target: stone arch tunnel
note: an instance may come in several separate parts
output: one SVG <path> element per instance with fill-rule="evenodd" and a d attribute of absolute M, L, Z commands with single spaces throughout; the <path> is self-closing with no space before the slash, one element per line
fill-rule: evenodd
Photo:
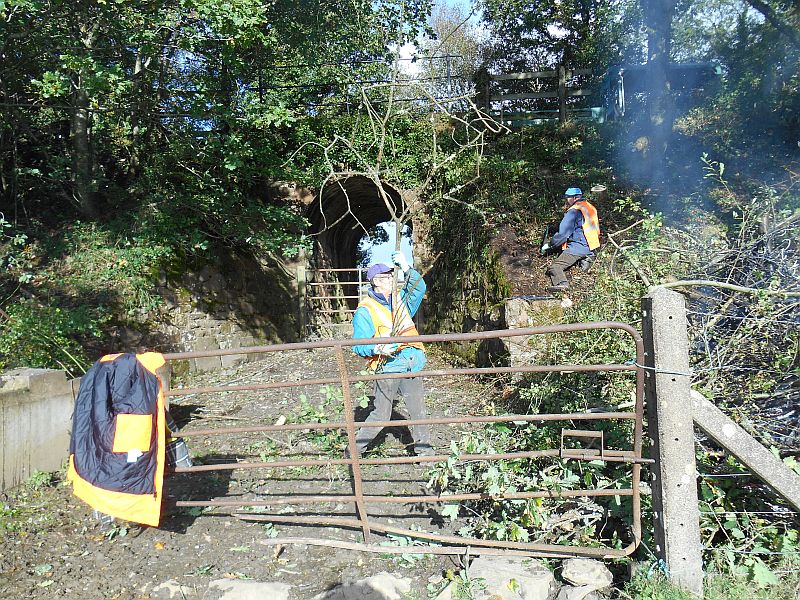
<path fill-rule="evenodd" d="M 371 178 L 360 174 L 328 182 L 320 191 L 306 211 L 306 216 L 310 223 L 309 232 L 314 241 L 313 252 L 309 262 L 312 269 L 355 269 L 358 265 L 358 247 L 365 233 L 380 223 L 393 220 L 387 201 L 396 213 L 402 213 L 405 205 L 400 189 L 382 181 L 383 194 Z M 352 283 L 358 280 L 356 272 L 338 272 L 325 274 L 318 274 L 313 278 L 328 281 L 337 280 L 341 283 Z M 344 290 L 346 297 L 345 303 L 353 310 L 358 302 L 354 297 L 356 289 L 347 285 Z"/>
<path fill-rule="evenodd" d="M 392 220 L 390 211 L 376 183 L 371 179 L 361 174 L 333 181 L 327 184 L 320 192 L 309 207 L 306 215 L 310 223 L 309 232 L 315 239 L 312 263 L 317 268 L 349 269 L 357 267 L 357 251 L 359 243 L 366 231 L 380 223 Z M 393 206 L 394 212 L 403 212 L 404 204 L 400 191 L 387 183 L 382 183 L 385 197 Z"/>

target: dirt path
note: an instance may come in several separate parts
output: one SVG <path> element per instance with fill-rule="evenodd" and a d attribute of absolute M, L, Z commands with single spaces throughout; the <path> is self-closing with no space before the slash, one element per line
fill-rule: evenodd
<path fill-rule="evenodd" d="M 0 598 L 149 598 L 153 588 L 173 578 L 202 598 L 210 580 L 227 578 L 279 581 L 292 585 L 294 598 L 309 598 L 340 583 L 386 571 L 399 571 L 414 578 L 417 597 L 425 598 L 427 579 L 457 565 L 448 557 L 401 558 L 314 546 L 288 545 L 279 552 L 264 543 L 278 535 L 360 541 L 360 531 L 296 525 L 247 522 L 237 519 L 229 509 L 172 508 L 157 529 L 118 524 L 105 533 L 98 530 L 86 506 L 74 498 L 58 473 L 50 482 L 43 476 L 0 501 Z M 283 417 L 289 422 L 320 422 L 340 419 L 341 403 L 335 388 L 315 387 L 207 394 L 174 399 L 171 411 L 185 431 L 274 423 Z M 168 495 L 182 499 L 240 498 L 266 501 L 289 494 L 350 494 L 352 487 L 344 466 L 223 471 L 174 475 L 168 481 Z M 196 465 L 294 458 L 340 458 L 345 438 L 311 431 L 282 434 L 230 434 L 190 438 L 189 443 Z M 299 351 L 268 355 L 262 360 L 172 383 L 174 387 L 319 378 L 337 375 L 331 351 Z M 431 415 L 458 415 L 482 413 L 494 390 L 464 379 L 440 378 L 426 382 L 426 397 Z M 426 469 L 416 465 L 364 467 L 365 494 L 417 494 L 425 491 Z M 433 505 L 370 505 L 370 514 L 388 525 L 450 532 Z M 257 511 L 275 515 L 354 515 L 352 503 L 331 502 L 323 505 L 273 505 Z M 390 430 L 375 456 L 406 456 L 403 432 Z M 433 445 L 446 454 L 450 439 L 461 435 L 457 427 L 435 426 Z M 375 541 L 400 545 L 411 542 L 407 538 L 380 537 Z M 348 366 L 352 374 L 363 366 L 357 357 L 348 356 Z M 434 358 L 431 366 L 444 366 Z"/>

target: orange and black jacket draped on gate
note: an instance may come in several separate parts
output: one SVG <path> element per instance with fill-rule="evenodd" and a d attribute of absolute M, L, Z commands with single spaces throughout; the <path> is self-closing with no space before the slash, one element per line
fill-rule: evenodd
<path fill-rule="evenodd" d="M 72 482 L 74 494 L 95 509 L 118 518 L 157 527 L 160 519 L 165 461 L 166 426 L 164 396 L 156 370 L 166 363 L 163 356 L 157 353 L 107 355 L 96 362 L 82 379 L 74 410 L 67 477 Z"/>

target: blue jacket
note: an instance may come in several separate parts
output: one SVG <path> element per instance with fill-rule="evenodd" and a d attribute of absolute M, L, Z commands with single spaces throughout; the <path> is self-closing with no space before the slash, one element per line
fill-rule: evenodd
<path fill-rule="evenodd" d="M 425 367 L 426 359 L 424 351 L 417 348 L 407 347 L 402 349 L 399 353 L 389 357 L 381 370 L 384 373 L 391 373 L 420 371 Z M 413 317 L 418 310 L 426 290 L 426 284 L 420 273 L 411 268 L 407 274 L 406 283 L 400 291 L 400 300 L 406 304 L 409 314 Z M 353 319 L 353 339 L 374 337 L 376 330 L 369 312 L 365 307 L 361 307 L 356 310 Z M 353 352 L 362 357 L 367 358 L 375 355 L 375 344 L 353 346 Z M 373 298 L 391 310 L 391 300 L 371 289 L 367 293 Z"/>
<path fill-rule="evenodd" d="M 560 223 L 558 232 L 553 237 L 551 243 L 551 247 L 561 247 L 564 242 L 568 242 L 566 252 L 575 256 L 590 256 L 594 254 L 590 249 L 583 231 L 584 216 L 580 210 L 567 210 Z"/>

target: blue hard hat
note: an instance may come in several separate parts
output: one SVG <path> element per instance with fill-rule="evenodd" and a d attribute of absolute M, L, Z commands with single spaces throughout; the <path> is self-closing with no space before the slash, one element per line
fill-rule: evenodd
<path fill-rule="evenodd" d="M 582 196 L 582 192 L 580 188 L 576 187 L 570 187 L 565 191 L 564 195 L 568 197 L 577 196 Z"/>

